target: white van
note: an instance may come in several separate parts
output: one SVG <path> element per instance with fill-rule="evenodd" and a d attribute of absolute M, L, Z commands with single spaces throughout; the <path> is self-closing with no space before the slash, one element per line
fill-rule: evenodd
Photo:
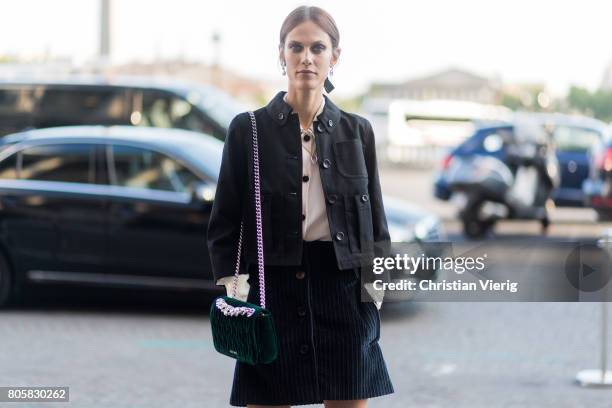
<path fill-rule="evenodd" d="M 450 100 L 414 100 L 398 99 L 390 102 L 388 112 L 388 124 L 386 156 L 389 161 L 396 163 L 402 163 L 429 167 L 438 161 L 446 150 L 459 144 L 472 134 L 476 126 L 485 122 L 494 122 L 507 120 L 511 118 L 512 110 L 502 106 L 481 104 L 473 102 Z"/>

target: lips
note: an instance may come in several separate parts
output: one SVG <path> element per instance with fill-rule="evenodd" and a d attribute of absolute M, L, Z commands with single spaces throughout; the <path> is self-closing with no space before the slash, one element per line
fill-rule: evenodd
<path fill-rule="evenodd" d="M 315 73 L 311 71 L 298 71 L 298 74 L 308 74 L 315 75 Z"/>

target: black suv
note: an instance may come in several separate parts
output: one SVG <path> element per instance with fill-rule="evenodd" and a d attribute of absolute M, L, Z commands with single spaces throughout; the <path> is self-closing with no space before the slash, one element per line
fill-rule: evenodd
<path fill-rule="evenodd" d="M 11 143 L 4 144 L 0 153 L 0 305 L 7 303 L 12 294 L 32 284 L 57 284 L 124 287 L 141 287 L 185 290 L 202 289 L 218 289 L 213 282 L 206 242 L 206 231 L 220 165 L 223 143 L 209 136 L 184 130 L 128 127 L 76 126 L 35 130 L 9 136 Z"/>
<path fill-rule="evenodd" d="M 111 79 L 96 76 L 76 77 L 60 80 L 0 80 L 0 136 L 28 129 L 75 125 L 122 125 L 184 129 L 207 133 L 223 141 L 229 124 L 235 115 L 247 109 L 228 95 L 214 87 L 172 80 L 134 77 L 122 77 Z"/>

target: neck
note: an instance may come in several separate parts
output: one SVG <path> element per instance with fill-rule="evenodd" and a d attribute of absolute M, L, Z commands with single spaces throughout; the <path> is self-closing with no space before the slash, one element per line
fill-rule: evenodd
<path fill-rule="evenodd" d="M 287 93 L 287 102 L 298 115 L 301 128 L 307 128 L 312 122 L 316 113 L 319 108 L 323 98 L 322 93 L 320 89 L 314 90 L 295 90 L 290 87 Z"/>

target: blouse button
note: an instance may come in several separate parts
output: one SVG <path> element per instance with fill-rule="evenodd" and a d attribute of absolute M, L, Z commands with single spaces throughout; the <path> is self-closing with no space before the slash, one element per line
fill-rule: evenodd
<path fill-rule="evenodd" d="M 307 182 L 309 181 L 309 177 L 308 175 L 304 175 L 302 179 L 304 181 L 302 182 Z"/>
<path fill-rule="evenodd" d="M 305 142 L 308 142 L 310 139 L 310 135 L 306 134 L 303 138 Z"/>

